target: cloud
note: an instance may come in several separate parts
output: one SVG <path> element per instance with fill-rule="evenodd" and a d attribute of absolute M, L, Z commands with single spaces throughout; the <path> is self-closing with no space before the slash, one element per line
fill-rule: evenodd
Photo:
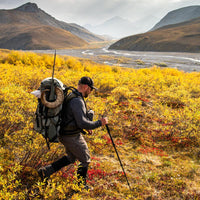
<path fill-rule="evenodd" d="M 19 6 L 27 2 L 28 1 L 22 0 L 15 1 L 11 0 L 0 0 L 0 8 L 7 9 L 11 9 Z"/>
<path fill-rule="evenodd" d="M 168 12 L 181 7 L 192 5 L 199 5 L 200 1 L 198 0 L 149 0 L 88 0 L 31 0 L 32 3 L 36 3 L 38 6 L 40 8 L 54 17 L 60 20 L 67 22 L 77 23 L 81 25 L 88 23 L 96 25 L 115 16 L 119 16 L 131 21 L 135 21 L 145 17 L 151 15 L 160 19 L 165 16 Z M 5 9 L 9 9 L 17 7 L 29 1 L 25 0 L 0 0 L 0 7 Z"/>
<path fill-rule="evenodd" d="M 91 0 L 85 0 L 83 4 L 83 1 L 81 0 L 74 0 L 68 2 L 63 9 L 63 12 L 65 9 L 65 13 L 71 13 L 71 17 L 75 18 L 77 16 L 81 16 L 79 19 L 86 22 L 86 21 L 94 23 L 97 21 L 97 23 L 100 21 L 102 21 L 114 15 L 120 15 L 127 9 L 126 2 L 127 1 L 115 0 L 109 1 L 95 0 L 89 1 Z"/>

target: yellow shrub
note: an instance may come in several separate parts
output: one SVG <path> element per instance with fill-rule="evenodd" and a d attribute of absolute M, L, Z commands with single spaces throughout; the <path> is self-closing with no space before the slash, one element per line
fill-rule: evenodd
<path fill-rule="evenodd" d="M 114 152 L 111 141 L 104 128 L 99 128 L 90 136 L 86 136 L 93 160 L 89 169 L 89 184 L 95 188 L 89 192 L 84 191 L 74 195 L 72 199 L 129 199 L 133 196 L 139 199 L 146 199 L 154 195 L 159 199 L 164 199 L 172 196 L 172 199 L 181 199 L 198 198 L 192 185 L 200 186 L 198 181 L 200 134 L 200 73 L 196 72 L 190 73 L 185 73 L 175 69 L 154 67 L 139 70 L 108 66 L 95 63 L 87 60 L 64 56 L 56 56 L 55 76 L 68 86 L 76 86 L 81 76 L 90 76 L 99 90 L 93 93 L 86 99 L 88 108 L 95 110 L 95 121 L 105 114 L 108 118 L 110 130 L 127 170 L 127 174 L 134 189 L 131 193 L 126 185 L 126 181 Z M 71 189 L 76 188 L 75 173 L 77 166 L 63 169 L 51 177 L 49 184 L 45 187 L 40 181 L 36 170 L 40 167 L 50 163 L 63 155 L 64 151 L 62 144 L 52 144 L 50 152 L 46 147 L 45 141 L 40 134 L 33 131 L 33 123 L 37 100 L 30 92 L 37 89 L 44 78 L 51 77 L 54 55 L 39 54 L 28 52 L 1 50 L 0 61 L 0 163 L 0 199 L 65 199 L 65 194 L 70 194 Z M 186 159 L 191 164 L 184 165 Z M 187 169 L 187 175 L 184 174 L 184 169 Z M 155 192 L 159 188 L 160 193 Z M 180 176 L 176 175 L 179 171 Z"/>
<path fill-rule="evenodd" d="M 122 87 L 118 86 L 120 87 L 116 87 L 113 91 L 112 89 L 111 93 L 114 97 L 116 100 L 120 101 L 127 100 L 130 96 L 130 92 L 128 88 Z"/>

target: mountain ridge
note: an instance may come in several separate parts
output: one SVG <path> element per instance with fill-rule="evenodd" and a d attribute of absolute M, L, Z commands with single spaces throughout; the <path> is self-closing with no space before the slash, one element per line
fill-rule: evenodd
<path fill-rule="evenodd" d="M 172 24 L 163 26 L 156 29 L 142 34 L 132 35 L 121 39 L 115 43 L 110 46 L 109 49 L 123 50 L 138 51 L 152 51 L 175 52 L 200 52 L 200 16 L 199 18 L 195 18 L 188 21 L 180 22 L 182 23 Z"/>
<path fill-rule="evenodd" d="M 38 12 L 40 10 L 36 3 L 33 3 L 29 2 L 27 3 L 22 5 L 12 10 L 17 10 L 27 12 Z"/>
<path fill-rule="evenodd" d="M 4 25 L 0 26 L 0 33 L 5 32 L 6 34 L 1 35 L 0 40 L 0 48 L 20 50 L 18 49 L 27 50 L 36 50 L 49 49 L 70 48 L 82 46 L 86 45 L 87 43 L 83 40 L 74 35 L 67 31 L 64 31 L 61 29 L 43 25 L 44 26 L 25 26 L 20 24 L 16 24 L 12 26 L 12 27 L 8 25 Z M 68 38 L 70 39 L 65 39 Z"/>
<path fill-rule="evenodd" d="M 88 44 L 88 42 L 97 41 L 103 41 L 103 39 L 98 36 L 93 34 L 83 27 L 80 26 L 73 23 L 67 23 L 56 19 L 38 7 L 37 4 L 29 2 L 17 8 L 8 10 L 0 10 L 0 22 L 1 26 L 4 25 L 5 29 L 0 28 L 1 32 L 0 41 L 0 48 L 19 49 L 25 49 L 34 48 L 35 44 L 31 45 L 21 47 L 19 42 L 18 45 L 13 44 L 13 48 L 11 43 L 17 39 L 13 39 L 18 37 L 24 43 L 28 38 L 24 37 L 23 39 L 22 34 L 23 30 L 15 29 L 19 31 L 12 35 L 14 38 L 9 38 L 9 33 L 13 26 L 16 27 L 20 25 L 24 25 L 19 27 L 23 28 L 25 32 L 26 31 L 24 35 L 27 36 L 28 35 L 34 37 L 32 41 L 39 40 L 39 38 L 34 38 L 39 36 L 43 39 L 43 36 L 39 34 L 31 34 L 32 29 L 41 26 L 39 30 L 43 30 L 43 33 L 49 35 L 49 38 L 50 39 L 46 38 L 45 41 L 41 41 L 41 47 L 46 45 L 46 49 L 55 47 L 59 48 L 63 48 L 80 47 Z M 48 30 L 48 28 L 44 26 L 50 26 L 49 30 L 50 30 L 54 37 L 44 32 L 44 30 Z M 60 43 L 52 44 L 56 41 Z M 31 43 L 31 39 L 29 37 L 29 42 Z M 69 46 L 63 44 L 70 44 Z M 45 42 L 43 45 L 42 42 Z M 8 27 L 11 26 L 11 28 Z"/>
<path fill-rule="evenodd" d="M 196 5 L 197 6 L 189 6 L 180 8 L 172 11 L 168 13 L 156 24 L 155 25 L 150 31 L 152 31 L 167 25 L 169 25 L 181 23 L 187 21 L 189 21 L 196 18 L 200 17 L 200 6 Z"/>

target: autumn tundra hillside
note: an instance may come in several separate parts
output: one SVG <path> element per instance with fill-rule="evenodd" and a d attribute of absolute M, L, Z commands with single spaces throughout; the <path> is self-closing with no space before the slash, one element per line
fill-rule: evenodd
<path fill-rule="evenodd" d="M 130 191 L 107 132 L 104 127 L 96 129 L 92 135 L 85 135 L 91 153 L 92 159 L 88 172 L 88 183 L 93 189 L 89 191 L 81 191 L 70 196 L 77 183 L 76 172 L 78 165 L 66 167 L 52 176 L 46 185 L 39 178 L 36 169 L 46 165 L 64 154 L 63 146 L 59 143 L 52 145 L 49 151 L 44 138 L 33 130 L 33 122 L 38 99 L 30 93 L 39 87 L 41 81 L 52 74 L 53 55 L 18 52 L 16 51 L 0 50 L 0 57 L 0 154 L 0 199 L 44 199 L 53 200 L 58 199 L 91 200 L 114 199 L 118 200 L 127 199 L 157 199 L 161 200 L 200 199 L 200 106 L 200 72 L 185 73 L 176 69 L 153 67 L 139 70 L 96 64 L 87 60 L 64 56 L 56 56 L 55 76 L 67 85 L 75 86 L 80 78 L 86 75 L 92 77 L 99 90 L 91 95 L 87 100 L 88 108 L 95 110 L 95 120 L 103 115 L 108 117 L 110 130 L 120 156 L 131 187 Z"/>
<path fill-rule="evenodd" d="M 73 48 L 88 45 L 88 43 L 67 31 L 63 31 L 62 29 L 56 28 L 49 26 L 27 26 L 29 27 L 19 24 L 15 24 L 11 26 L 9 25 L 4 25 L 0 26 L 0 32 L 2 32 L 1 37 L 0 44 L 2 48 L 13 49 L 28 49 L 26 50 L 35 49 L 39 50 L 42 49 Z M 9 35 L 7 34 L 10 33 Z"/>
<path fill-rule="evenodd" d="M 143 34 L 134 35 L 124 38 L 121 39 L 115 43 L 110 46 L 109 49 L 125 50 L 136 51 L 150 51 L 173 52 L 200 52 L 200 18 L 197 18 L 192 20 L 176 24 L 164 26 L 153 31 L 148 32 Z"/>

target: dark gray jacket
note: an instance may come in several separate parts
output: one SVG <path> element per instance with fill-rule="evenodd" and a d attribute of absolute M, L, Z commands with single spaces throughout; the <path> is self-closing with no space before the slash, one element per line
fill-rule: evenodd
<path fill-rule="evenodd" d="M 70 101 L 66 100 L 63 105 L 63 110 L 62 117 L 60 134 L 63 135 L 71 135 L 76 134 L 82 132 L 83 129 L 90 130 L 97 128 L 101 126 L 101 122 L 100 120 L 96 121 L 92 121 L 93 117 L 90 111 L 87 111 L 86 105 L 81 93 L 80 94 L 77 90 L 70 94 L 74 97 L 69 100 Z"/>

